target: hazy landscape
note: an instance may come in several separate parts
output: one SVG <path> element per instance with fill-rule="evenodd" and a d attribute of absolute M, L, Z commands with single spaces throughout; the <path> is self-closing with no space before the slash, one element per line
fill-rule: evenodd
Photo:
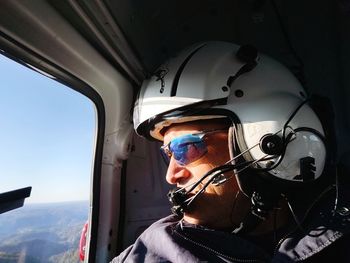
<path fill-rule="evenodd" d="M 52 262 L 79 262 L 78 249 L 80 234 L 88 216 L 88 201 L 84 202 L 72 202 L 45 204 L 27 204 L 23 207 L 0 215 L 0 262 L 8 263 L 19 262 L 33 263 Z"/>

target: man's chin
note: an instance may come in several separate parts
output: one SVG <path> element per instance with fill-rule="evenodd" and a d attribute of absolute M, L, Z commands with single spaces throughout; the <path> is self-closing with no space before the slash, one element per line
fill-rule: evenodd
<path fill-rule="evenodd" d="M 197 217 L 193 214 L 189 213 L 185 212 L 187 213 L 184 213 L 184 217 L 183 218 L 187 223 L 199 225 L 203 222 Z"/>
<path fill-rule="evenodd" d="M 187 207 L 184 213 L 184 217 L 183 217 L 186 222 L 193 224 L 202 224 L 203 222 L 203 210 L 198 207 L 198 204 L 194 203 L 193 203 L 188 207 Z"/>

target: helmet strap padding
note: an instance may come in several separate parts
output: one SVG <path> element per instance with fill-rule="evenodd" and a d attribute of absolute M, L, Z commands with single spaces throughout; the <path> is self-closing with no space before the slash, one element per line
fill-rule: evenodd
<path fill-rule="evenodd" d="M 231 164 L 233 164 L 237 163 L 238 162 L 245 162 L 244 158 L 242 156 L 234 160 L 236 156 L 240 153 L 239 148 L 237 142 L 237 124 L 234 123 L 233 122 L 228 131 L 228 144 L 230 159 L 235 161 L 231 161 L 234 162 L 236 162 Z M 242 193 L 249 197 L 251 196 L 251 191 L 247 191 L 246 187 L 242 185 L 241 181 L 236 172 L 235 171 L 235 175 L 236 181 Z"/>
<path fill-rule="evenodd" d="M 228 147 L 229 151 L 230 159 L 232 159 L 234 158 L 234 154 L 236 151 L 235 147 L 236 147 L 235 141 L 234 138 L 235 131 L 235 127 L 236 126 L 232 125 L 229 127 L 228 134 Z"/>
<path fill-rule="evenodd" d="M 257 185 L 271 186 L 271 184 L 263 183 L 268 173 L 267 172 L 257 171 L 251 167 L 244 170 L 239 173 L 235 173 L 236 180 L 238 185 L 243 193 L 248 196 L 251 197 L 254 192 L 260 187 Z M 247 148 L 244 138 L 242 125 L 239 123 L 233 123 L 229 130 L 228 142 L 228 146 L 231 160 L 237 156 Z M 254 159 L 248 151 L 236 159 L 236 163 L 243 163 L 247 162 L 254 161 Z M 261 175 L 262 172 L 265 175 Z"/>

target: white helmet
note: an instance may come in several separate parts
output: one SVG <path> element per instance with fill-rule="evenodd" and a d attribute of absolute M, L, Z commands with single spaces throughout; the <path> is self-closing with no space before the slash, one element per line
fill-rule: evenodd
<path fill-rule="evenodd" d="M 325 165 L 326 153 L 323 128 L 318 118 L 312 109 L 307 105 L 305 92 L 299 82 L 288 69 L 268 56 L 260 54 L 251 46 L 244 46 L 240 47 L 232 43 L 220 42 L 208 42 L 194 45 L 168 61 L 157 70 L 154 75 L 144 81 L 134 108 L 134 123 L 135 129 L 139 135 L 158 140 L 163 140 L 162 129 L 172 124 L 205 119 L 228 118 L 232 120 L 234 131 L 232 141 L 236 142 L 238 149 L 233 155 L 241 154 L 245 161 L 249 161 L 252 168 L 263 171 L 266 176 L 278 181 L 298 184 L 313 181 L 321 176 Z"/>

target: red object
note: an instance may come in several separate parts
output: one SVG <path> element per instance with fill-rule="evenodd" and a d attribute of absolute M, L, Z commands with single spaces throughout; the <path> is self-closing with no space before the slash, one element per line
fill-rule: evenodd
<path fill-rule="evenodd" d="M 84 225 L 83 229 L 82 230 L 79 245 L 79 257 L 81 261 L 84 261 L 85 257 L 86 240 L 88 228 L 88 220 Z"/>

